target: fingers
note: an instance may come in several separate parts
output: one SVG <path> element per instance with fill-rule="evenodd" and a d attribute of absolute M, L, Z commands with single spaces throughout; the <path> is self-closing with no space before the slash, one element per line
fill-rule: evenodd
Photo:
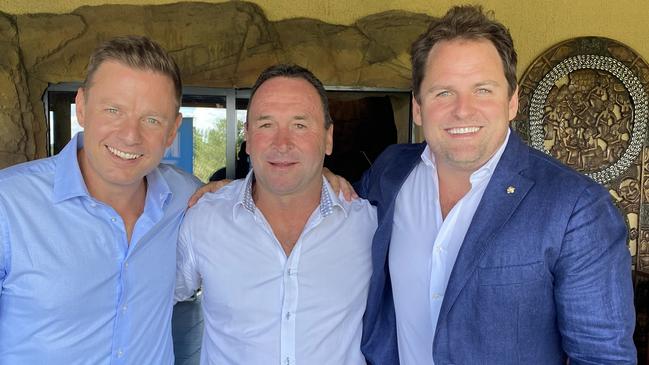
<path fill-rule="evenodd" d="M 350 201 L 358 198 L 357 194 L 350 183 L 346 179 L 341 176 L 336 175 L 327 168 L 325 166 L 323 169 L 323 174 L 329 183 L 332 189 L 336 195 L 340 195 L 342 193 L 345 200 Z"/>
<path fill-rule="evenodd" d="M 340 193 L 341 191 L 343 195 L 346 201 L 351 201 L 359 198 L 357 194 L 350 183 L 342 177 L 338 177 L 340 188 Z"/>
<path fill-rule="evenodd" d="M 225 179 L 222 180 L 210 182 L 196 190 L 196 191 L 190 198 L 188 202 L 188 207 L 190 208 L 197 203 L 200 198 L 205 194 L 211 192 L 215 192 L 231 182 L 233 180 Z"/>

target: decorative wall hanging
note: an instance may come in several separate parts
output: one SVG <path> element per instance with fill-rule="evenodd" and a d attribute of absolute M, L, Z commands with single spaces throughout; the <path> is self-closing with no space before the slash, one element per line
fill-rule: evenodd
<path fill-rule="evenodd" d="M 616 205 L 624 215 L 629 232 L 629 246 L 637 270 L 649 273 L 649 150 L 647 140 L 647 126 L 649 122 L 649 110 L 647 92 L 649 88 L 649 68 L 646 62 L 633 50 L 617 41 L 599 37 L 579 37 L 562 42 L 552 47 L 535 60 L 524 74 L 519 84 L 519 112 L 513 126 L 530 145 L 549 154 L 607 187 Z"/>

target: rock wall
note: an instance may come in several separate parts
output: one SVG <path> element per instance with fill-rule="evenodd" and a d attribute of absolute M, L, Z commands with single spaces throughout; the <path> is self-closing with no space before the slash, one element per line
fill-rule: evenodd
<path fill-rule="evenodd" d="M 14 16 L 0 13 L 0 86 L 0 168 L 28 160 L 45 157 L 47 149 L 47 128 L 42 97 L 49 83 L 82 81 L 89 55 L 99 42 L 117 35 L 138 34 L 149 36 L 168 50 L 179 63 L 185 85 L 213 87 L 250 87 L 260 72 L 269 65 L 279 62 L 292 62 L 308 67 L 327 85 L 408 88 L 410 77 L 409 47 L 415 37 L 424 31 L 432 18 L 426 15 L 399 11 L 393 11 L 367 16 L 348 26 L 328 24 L 318 20 L 302 18 L 271 22 L 256 4 L 237 1 L 217 4 L 195 3 L 144 6 L 114 5 L 82 7 L 69 14 L 34 14 Z"/>

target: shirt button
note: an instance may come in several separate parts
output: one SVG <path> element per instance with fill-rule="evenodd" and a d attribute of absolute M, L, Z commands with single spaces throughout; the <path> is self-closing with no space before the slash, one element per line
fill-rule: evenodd
<path fill-rule="evenodd" d="M 127 262 L 125 262 L 124 265 L 125 268 L 127 269 L 129 265 L 129 263 Z"/>
<path fill-rule="evenodd" d="M 125 312 L 127 311 L 128 307 L 126 304 L 122 306 L 122 311 Z"/>
<path fill-rule="evenodd" d="M 291 312 L 287 312 L 285 316 L 286 320 L 290 320 L 291 314 Z"/>
<path fill-rule="evenodd" d="M 117 354 L 118 359 L 119 358 L 123 357 L 124 354 L 122 350 L 120 350 L 122 349 L 118 350 L 116 356 Z"/>
<path fill-rule="evenodd" d="M 431 296 L 432 299 L 434 300 L 438 300 L 442 298 L 443 297 L 442 295 L 437 293 L 433 293 Z"/>
<path fill-rule="evenodd" d="M 114 218 L 111 218 L 112 223 L 113 222 L 116 222 L 116 218 L 112 217 Z"/>

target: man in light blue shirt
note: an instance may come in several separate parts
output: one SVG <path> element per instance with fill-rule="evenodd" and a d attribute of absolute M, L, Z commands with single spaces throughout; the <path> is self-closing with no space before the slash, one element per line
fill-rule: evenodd
<path fill-rule="evenodd" d="M 199 184 L 196 179 L 169 166 L 159 164 L 165 150 L 173 141 L 182 116 L 179 112 L 181 84 L 178 68 L 169 55 L 158 45 L 144 37 L 131 36 L 114 39 L 103 44 L 91 56 L 87 77 L 76 98 L 77 116 L 85 131 L 75 136 L 59 155 L 10 167 L 0 172 L 0 364 L 173 364 L 173 351 L 170 326 L 175 268 L 175 253 L 178 230 L 189 197 Z"/>
<path fill-rule="evenodd" d="M 371 240 L 377 225 L 375 209 L 366 200 L 346 201 L 337 197 L 322 176 L 323 158 L 332 151 L 333 128 L 323 86 L 309 71 L 297 66 L 278 65 L 263 71 L 252 90 L 245 132 L 253 169 L 246 179 L 236 181 L 215 193 L 206 195 L 188 212 L 181 228 L 178 259 L 176 301 L 188 298 L 202 283 L 205 326 L 201 356 L 201 364 L 293 365 L 298 364 L 366 365 L 360 349 L 363 317 L 371 272 Z"/>

